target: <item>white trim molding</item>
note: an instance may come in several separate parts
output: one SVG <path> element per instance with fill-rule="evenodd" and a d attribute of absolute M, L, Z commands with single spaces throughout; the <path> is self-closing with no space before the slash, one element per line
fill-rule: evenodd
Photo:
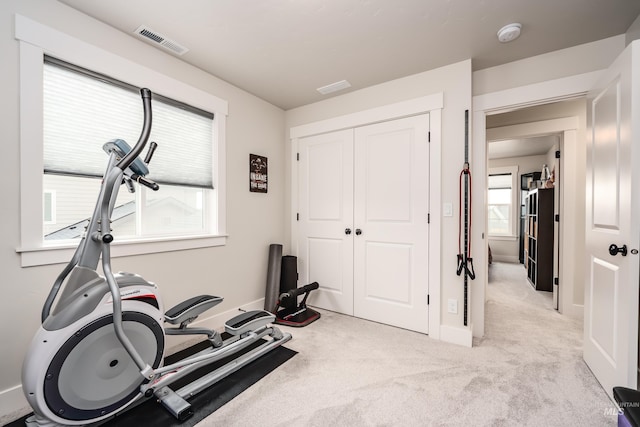
<path fill-rule="evenodd" d="M 473 337 L 471 329 L 467 328 L 460 328 L 448 325 L 440 325 L 440 339 L 446 342 L 459 345 L 466 347 L 472 347 Z"/>
<path fill-rule="evenodd" d="M 444 93 L 435 94 L 370 109 L 333 118 L 297 126 L 290 129 L 290 138 L 294 139 L 366 125 L 430 112 L 430 111 L 442 109 L 444 105 Z"/>
<path fill-rule="evenodd" d="M 550 133 L 560 133 L 566 130 L 578 128 L 578 117 L 566 117 L 564 118 L 553 119 L 500 127 L 492 128 L 486 130 L 486 137 L 487 141 L 496 141 L 513 139 L 514 135 L 526 135 L 529 137 L 548 135 Z"/>
<path fill-rule="evenodd" d="M 528 85 L 510 89 L 479 95 L 473 97 L 473 108 L 475 113 L 480 111 L 496 113 L 506 111 L 515 108 L 522 108 L 575 98 L 584 96 L 595 83 L 602 71 L 595 71 L 582 74 Z"/>

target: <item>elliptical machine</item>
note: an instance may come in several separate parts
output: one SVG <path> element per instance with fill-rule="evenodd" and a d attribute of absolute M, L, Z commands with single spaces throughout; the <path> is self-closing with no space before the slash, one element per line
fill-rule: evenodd
<path fill-rule="evenodd" d="M 145 177 L 156 145 L 153 141 L 144 161 L 139 158 L 148 140 L 151 128 L 151 91 L 141 88 L 144 113 L 144 124 L 139 140 L 132 150 L 124 140 L 112 140 L 102 147 L 110 156 L 93 215 L 72 259 L 56 279 L 42 309 L 41 326 L 32 340 L 23 364 L 22 377 L 23 391 L 35 414 L 26 421 L 28 426 L 87 425 L 106 420 L 154 396 L 179 420 L 186 419 L 193 413 L 187 399 L 292 338 L 271 325 L 276 316 L 264 310 L 244 312 L 225 323 L 226 340 L 217 331 L 187 326 L 202 313 L 223 301 L 221 297 L 203 295 L 190 298 L 165 312 L 157 286 L 138 275 L 124 272 L 114 274 L 111 269 L 110 244 L 113 240 L 110 228 L 111 217 L 120 185 L 124 182 L 130 191 L 135 191 L 134 181 L 156 191 L 160 186 Z M 165 348 L 165 335 L 186 335 L 205 334 L 211 347 L 168 366 L 162 366 Z M 176 390 L 170 389 L 170 385 L 201 368 L 243 350 L 259 340 L 265 341 L 217 369 Z M 98 275 L 97 268 L 101 258 L 104 276 Z M 165 322 L 174 326 L 162 328 Z"/>

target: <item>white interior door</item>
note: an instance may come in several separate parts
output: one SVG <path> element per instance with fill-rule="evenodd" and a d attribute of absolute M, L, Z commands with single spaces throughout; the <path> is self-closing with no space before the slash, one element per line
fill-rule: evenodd
<path fill-rule="evenodd" d="M 416 116 L 357 128 L 355 132 L 354 219 L 354 315 L 359 317 L 421 332 L 428 333 L 428 216 L 429 182 L 428 115 Z"/>
<path fill-rule="evenodd" d="M 637 387 L 639 276 L 637 251 L 640 237 L 638 193 L 640 189 L 639 180 L 639 120 L 640 83 L 638 61 L 638 42 L 633 42 L 604 74 L 588 97 L 587 180 L 586 209 L 586 270 L 584 341 L 584 359 L 610 397 L 614 386 Z M 611 244 L 627 248 L 627 256 L 609 254 Z"/>
<path fill-rule="evenodd" d="M 317 281 L 321 287 L 310 294 L 308 304 L 346 314 L 353 315 L 353 241 L 352 234 L 346 234 L 344 230 L 351 229 L 353 220 L 353 129 L 299 139 L 299 220 L 298 263 L 300 283 L 305 284 Z"/>

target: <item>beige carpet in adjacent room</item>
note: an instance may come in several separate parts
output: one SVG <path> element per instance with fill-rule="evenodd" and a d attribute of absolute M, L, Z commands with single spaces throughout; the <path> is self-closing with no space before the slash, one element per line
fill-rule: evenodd
<path fill-rule="evenodd" d="M 611 416 L 613 405 L 582 359 L 582 323 L 563 316 L 552 309 L 550 293 L 535 291 L 527 284 L 523 267 L 517 264 L 494 263 L 491 267 L 486 316 L 486 334 L 469 348 L 444 343 L 416 333 L 325 311 L 319 321 L 301 329 L 289 328 L 294 337 L 287 346 L 299 352 L 295 357 L 201 422 L 198 426 L 457 426 L 614 426 L 617 418 Z M 463 286 L 458 281 L 444 286 Z M 471 286 L 481 286 L 480 282 L 471 282 Z"/>

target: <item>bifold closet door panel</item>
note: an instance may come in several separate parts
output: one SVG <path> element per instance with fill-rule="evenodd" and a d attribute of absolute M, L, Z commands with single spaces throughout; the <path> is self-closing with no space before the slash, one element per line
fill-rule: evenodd
<path fill-rule="evenodd" d="M 353 316 L 353 234 L 347 230 L 352 229 L 353 217 L 353 129 L 299 139 L 299 150 L 300 158 L 298 164 L 299 188 L 299 225 L 298 252 L 300 279 L 301 285 L 317 281 L 320 286 L 318 290 L 311 293 L 308 300 L 310 305 L 346 314 Z"/>
<path fill-rule="evenodd" d="M 428 333 L 428 233 L 429 171 L 428 114 L 361 127 L 355 130 L 354 175 L 354 296 L 354 316 L 421 332 Z"/>

